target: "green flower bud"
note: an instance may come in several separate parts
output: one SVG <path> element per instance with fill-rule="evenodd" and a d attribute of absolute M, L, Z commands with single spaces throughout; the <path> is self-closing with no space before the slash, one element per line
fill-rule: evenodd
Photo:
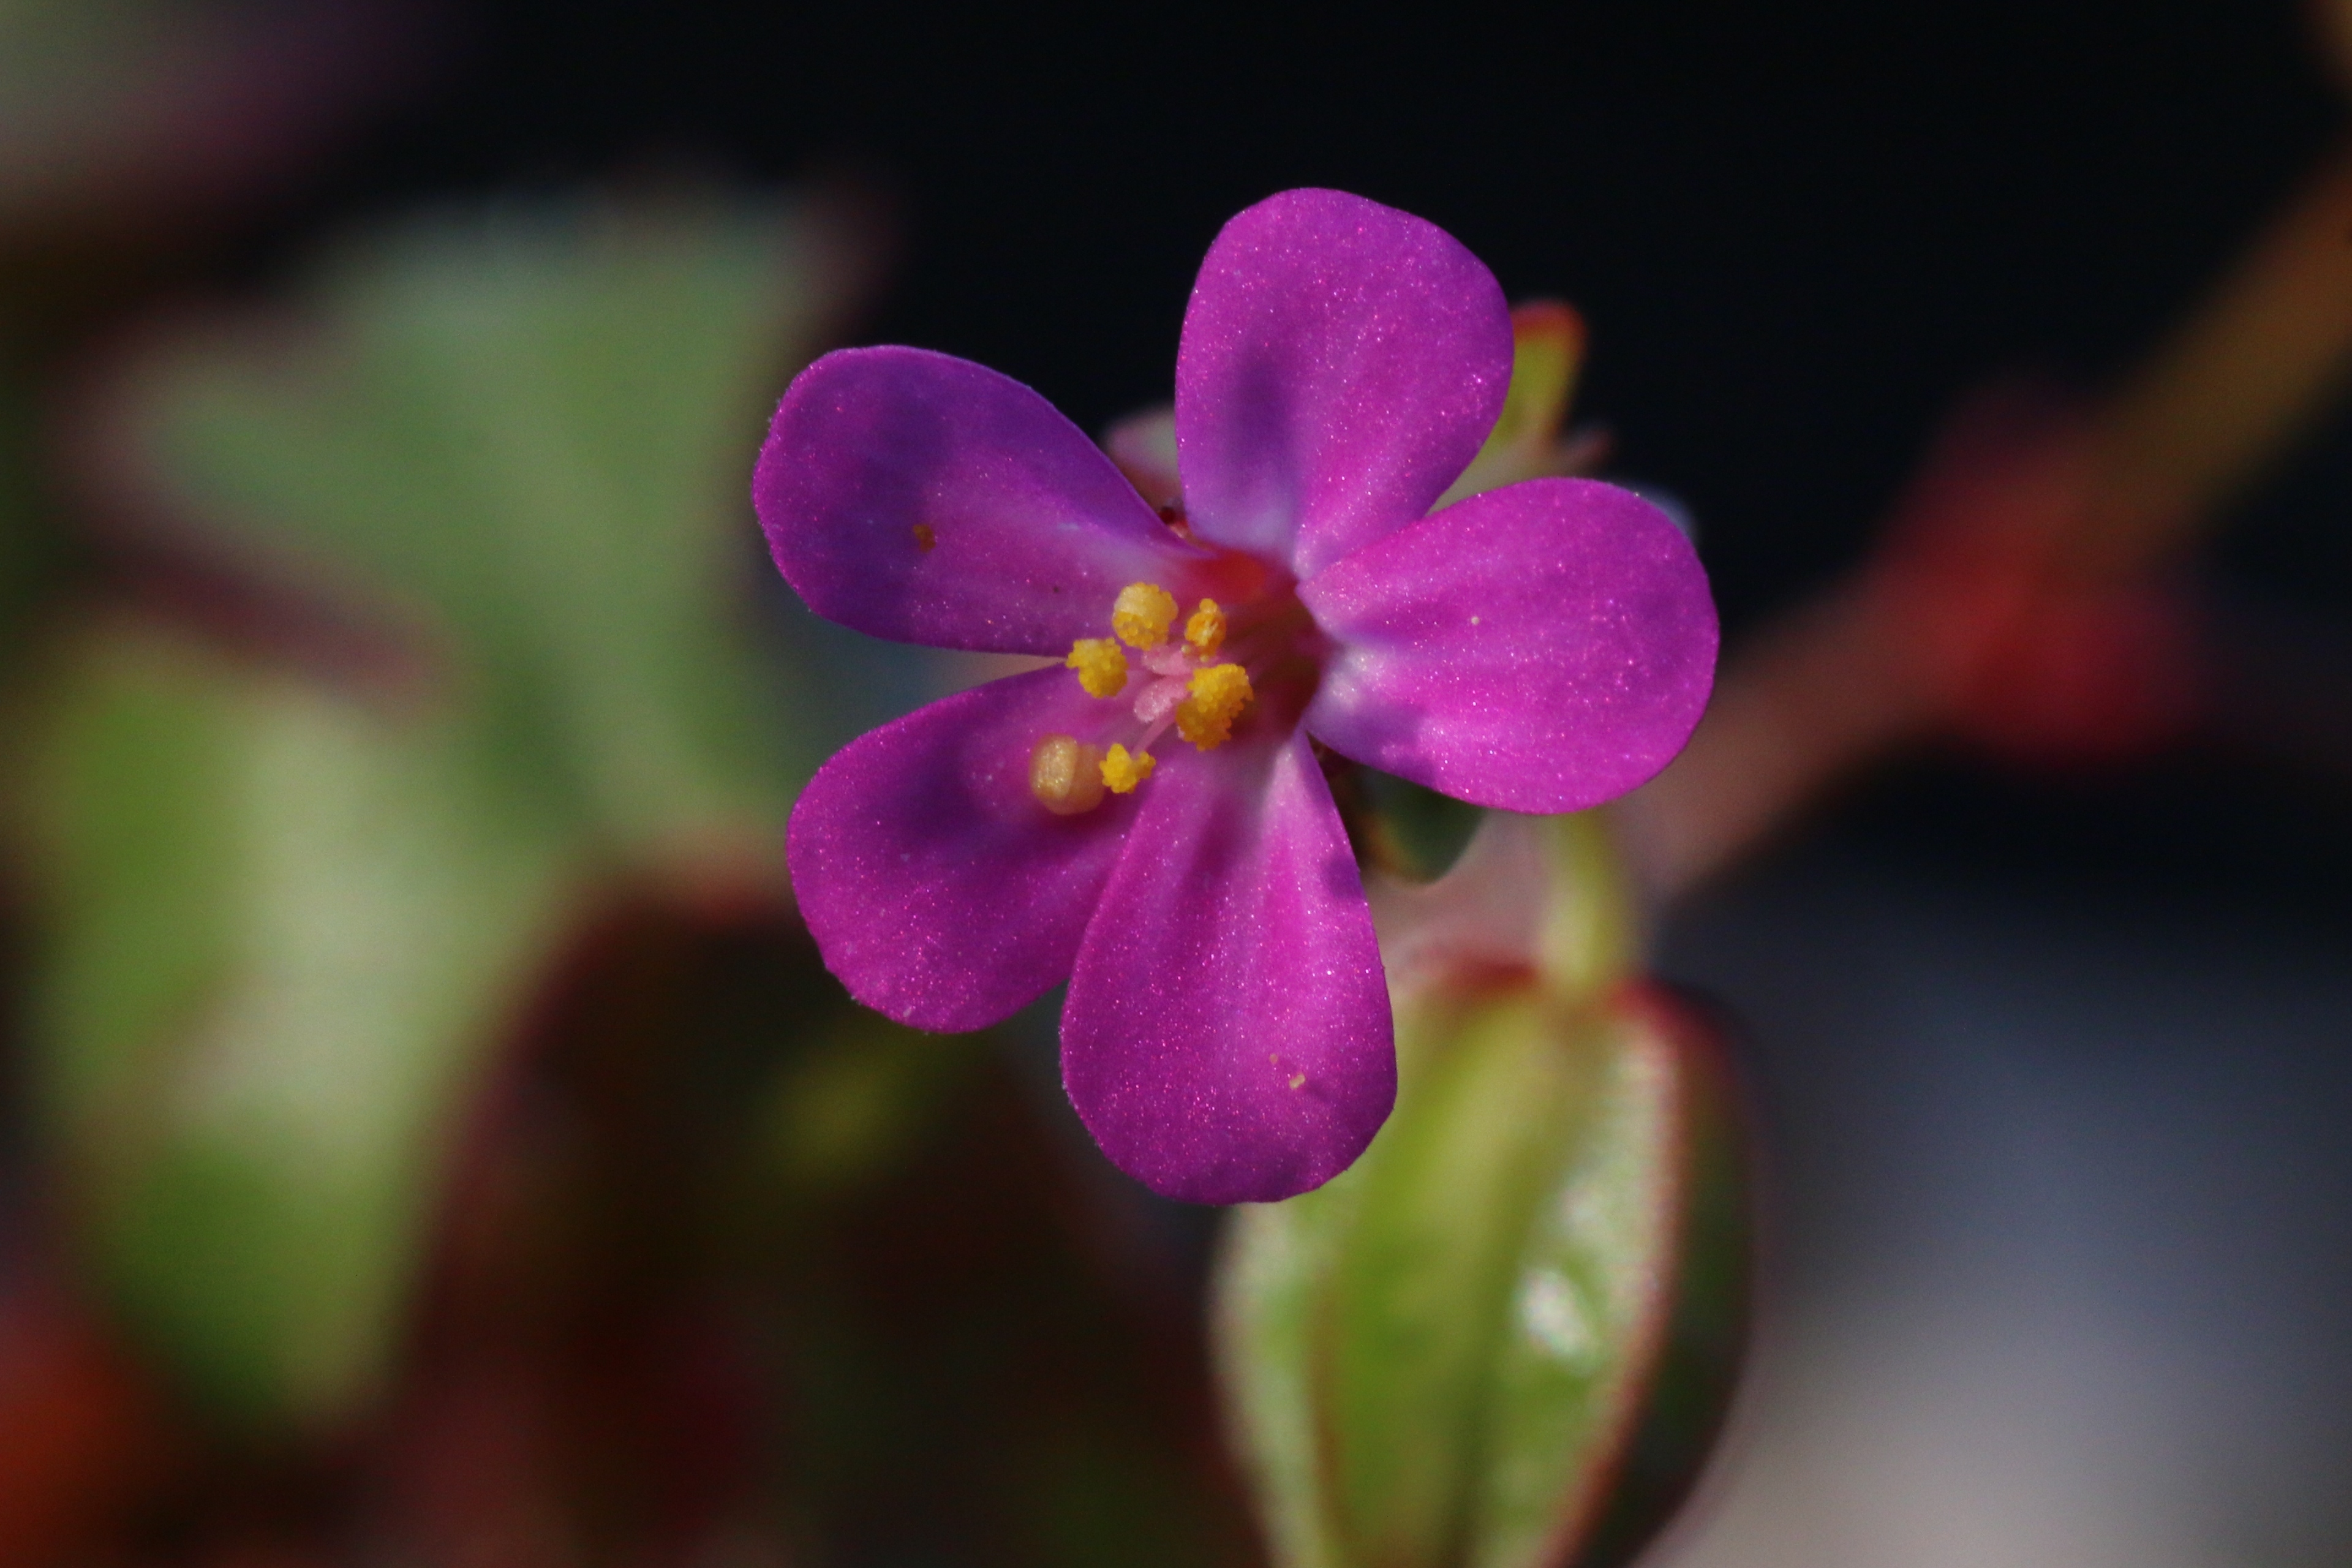
<path fill-rule="evenodd" d="M 1690 1008 L 1627 977 L 1633 934 L 1601 826 L 1590 818 L 1495 818 L 1453 875 L 1412 895 L 1424 900 L 1399 1004 L 1400 1097 L 1391 1120 L 1357 1166 L 1316 1193 L 1234 1214 L 1216 1283 L 1219 1370 L 1276 1562 L 1287 1568 L 1528 1568 L 1624 1560 L 1678 1502 L 1720 1420 L 1744 1315 L 1747 1252 L 1733 1099 L 1710 1030 Z"/>

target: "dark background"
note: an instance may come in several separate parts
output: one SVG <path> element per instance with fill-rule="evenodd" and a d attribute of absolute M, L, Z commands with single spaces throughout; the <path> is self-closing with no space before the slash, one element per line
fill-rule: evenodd
<path fill-rule="evenodd" d="M 1505 21 L 1437 9 L 1403 23 L 1356 9 L 1100 7 L 1066 16 L 1043 7 L 476 2 L 450 13 L 461 63 L 429 94 L 358 143 L 236 247 L 235 269 L 269 268 L 324 227 L 393 201 L 692 167 L 764 180 L 850 175 L 892 199 L 903 238 L 896 277 L 860 335 L 961 353 L 1029 381 L 1087 428 L 1168 395 L 1175 339 L 1192 268 L 1223 218 L 1272 191 L 1309 183 L 1344 187 L 1429 216 L 1488 262 L 1512 297 L 1565 296 L 1588 315 L 1593 345 L 1581 410 L 1618 432 L 1622 469 L 1680 492 L 1698 514 L 1724 609 L 1738 628 L 1850 558 L 1949 401 L 1990 374 L 2032 368 L 2095 384 L 2152 342 L 2344 122 L 2305 16 L 2287 0 L 1931 4 L 1555 4 Z M 2345 530 L 2280 527 L 2242 552 L 2300 595 L 2340 604 L 2352 574 Z"/>
<path fill-rule="evenodd" d="M 1504 19 L 1437 10 L 1405 22 L 1358 10 L 742 5 L 455 0 L 444 14 L 453 65 L 219 250 L 215 282 L 263 284 L 291 273 L 321 237 L 386 208 L 483 193 L 682 175 L 843 182 L 879 198 L 898 236 L 893 268 L 855 335 L 953 351 L 1030 382 L 1087 429 L 1166 396 L 1191 274 L 1223 220 L 1276 189 L 1317 183 L 1360 192 L 1438 221 L 1488 262 L 1511 297 L 1561 296 L 1585 312 L 1592 336 L 1578 414 L 1615 432 L 1615 473 L 1678 494 L 1694 514 L 1732 642 L 1854 561 L 1943 416 L 1969 391 L 2021 374 L 2094 395 L 2156 344 L 2347 123 L 2314 17 L 2292 0 L 1989 0 L 1979 5 L 1562 3 Z M 2167 757 L 2135 770 L 2051 778 L 1960 757 L 1890 774 L 1858 804 L 1855 826 L 1951 867 L 2276 903 L 2343 925 L 2352 842 L 2340 805 L 2352 783 L 2352 705 L 2326 706 L 2352 683 L 2352 429 L 2338 416 L 2233 510 L 2200 567 L 2234 621 L 2263 627 L 2268 660 L 2315 648 L 2321 708 L 2246 752 Z"/>

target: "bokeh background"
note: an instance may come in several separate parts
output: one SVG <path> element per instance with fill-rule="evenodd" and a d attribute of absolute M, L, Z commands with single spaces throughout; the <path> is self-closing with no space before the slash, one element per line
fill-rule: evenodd
<path fill-rule="evenodd" d="M 1902 536 L 1940 431 L 1993 386 L 2050 427 L 2108 405 L 2352 132 L 2352 58 L 2326 10 L 2280 0 L 1559 5 L 1511 16 L 924 6 L 375 0 L 0 0 L 0 581 L 7 800 L 0 1116 L 0 1552 L 28 1563 L 1250 1563 L 1257 1552 L 1198 1345 L 1213 1216 L 1158 1204 L 1100 1163 L 1057 1095 L 1048 1010 L 984 1040 L 921 1041 L 840 1000 L 790 918 L 777 833 L 793 786 L 835 744 L 966 675 L 812 623 L 763 563 L 743 490 L 766 414 L 796 364 L 836 342 L 905 342 L 970 356 L 1032 384 L 1090 431 L 1165 398 L 1190 277 L 1224 217 L 1287 185 L 1341 186 L 1437 221 L 1492 266 L 1510 297 L 1571 300 L 1590 331 L 1575 417 L 1610 438 L 1605 471 L 1673 503 L 1696 531 L 1737 660 L 1796 626 Z M 2025 739 L 1995 721 L 1904 724 L 1811 773 L 1693 875 L 1658 878 L 1653 967 L 1727 1008 L 1757 1129 L 1765 1280 L 1751 1372 L 1717 1465 L 1655 1560 L 1695 1564 L 2319 1564 L 2352 1542 L 2352 425 L 2323 376 L 2152 575 L 2173 640 Z M 1876 679 L 1868 651 L 1804 667 L 1828 703 Z M 2345 335 L 2325 300 L 2284 330 L 2305 346 Z"/>

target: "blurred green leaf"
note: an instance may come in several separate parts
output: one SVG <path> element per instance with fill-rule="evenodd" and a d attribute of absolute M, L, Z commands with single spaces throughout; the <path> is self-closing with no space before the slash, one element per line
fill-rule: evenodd
<path fill-rule="evenodd" d="M 29 622 L 58 575 L 59 547 L 44 514 L 36 471 L 37 428 L 34 392 L 8 344 L 0 341 L 0 684 L 11 679 L 27 637 Z M 0 322 L 0 340 L 6 338 L 6 323 Z"/>
<path fill-rule="evenodd" d="M 750 625 L 750 568 L 762 570 L 747 494 L 751 466 L 772 401 L 838 311 L 855 255 L 846 229 L 795 206 L 681 199 L 620 209 L 583 202 L 418 221 L 352 247 L 315 281 L 299 327 L 221 340 L 191 333 L 157 351 L 134 373 L 121 433 L 163 510 L 379 616 L 424 623 L 456 669 L 477 736 L 520 792 L 625 853 L 748 822 L 773 825 L 795 782 L 814 766 Z"/>
<path fill-rule="evenodd" d="M 520 1000 L 518 991 L 561 912 L 563 864 L 557 841 L 485 800 L 463 749 L 435 730 L 394 724 L 292 679 L 235 667 L 173 637 L 110 626 L 81 639 L 47 698 L 28 784 L 48 938 L 34 979 L 38 1089 L 74 1187 L 83 1249 L 131 1321 L 215 1405 L 236 1415 L 323 1420 L 348 1410 L 383 1370 L 450 1127 L 448 1106 Z"/>
<path fill-rule="evenodd" d="M 61 648 L 26 771 L 47 945 L 36 976 L 35 1052 L 47 1127 L 68 1171 L 81 1244 L 131 1326 L 217 1408 L 261 1420 L 327 1421 L 355 1407 L 382 1372 L 466 1095 L 593 879 L 619 867 L 698 869 L 714 848 L 773 878 L 783 813 L 806 756 L 745 603 L 758 547 L 745 492 L 766 410 L 840 299 L 853 247 L 845 229 L 800 207 L 709 199 L 611 208 L 578 201 L 415 224 L 355 245 L 322 274 L 301 317 L 174 334 L 128 360 L 95 450 L 114 500 L 203 533 L 210 566 L 260 584 L 240 612 L 301 630 L 348 615 L 423 658 L 397 720 L 302 679 L 232 662 L 157 632 L 107 622 Z"/>
<path fill-rule="evenodd" d="M 401 47 L 396 12 L 362 0 L 0 0 L 0 234 L 108 214 L 131 222 L 151 222 L 173 207 L 218 202 L 247 176 L 296 158 L 318 139 L 322 127 L 377 96 Z"/>
<path fill-rule="evenodd" d="M 830 1019 L 803 1028 L 797 1057 L 780 1077 L 766 1115 L 768 1164 L 788 1188 L 803 1194 L 830 1194 L 847 1190 L 903 1163 L 935 1125 L 973 1068 L 967 1037 L 926 1035 L 862 1008 L 842 1008 Z"/>
<path fill-rule="evenodd" d="M 108 108 L 147 53 L 152 52 L 158 35 L 168 35 L 200 8 L 188 5 L 156 4 L 156 0 L 0 0 L 0 170 L 29 150 L 52 151 L 67 128 L 89 135 L 98 127 L 93 96 Z"/>
<path fill-rule="evenodd" d="M 1694 1194 L 1697 1058 L 1653 1010 L 1625 1005 L 1563 1010 L 1530 986 L 1430 1005 L 1401 1027 L 1399 1107 L 1363 1160 L 1324 1188 L 1284 1204 L 1236 1211 L 1218 1279 L 1220 1364 L 1278 1561 L 1287 1568 L 1541 1568 L 1570 1563 L 1608 1501 L 1607 1482 L 1635 1436 L 1681 1288 L 1716 1286 L 1678 1268 Z"/>
<path fill-rule="evenodd" d="M 1444 795 L 1409 780 L 1369 768 L 1356 769 L 1349 781 L 1362 809 L 1356 814 L 1361 833 L 1370 840 L 1358 847 L 1360 857 L 1379 868 L 1402 878 L 1426 883 L 1441 876 L 1457 862 L 1486 815 L 1481 808 Z"/>

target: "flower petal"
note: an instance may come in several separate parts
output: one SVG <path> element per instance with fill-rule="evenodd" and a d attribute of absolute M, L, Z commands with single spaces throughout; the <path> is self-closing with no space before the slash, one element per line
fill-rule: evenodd
<path fill-rule="evenodd" d="M 1244 211 L 1225 226 L 1203 263 L 1186 314 L 1178 364 L 1176 417 L 1188 519 L 1200 537 L 1286 563 L 1302 578 L 1388 531 L 1422 518 L 1478 451 L 1503 407 L 1513 363 L 1513 331 L 1504 296 L 1486 268 L 1449 235 L 1422 219 L 1345 193 L 1312 189 L 1286 192 Z"/>
<path fill-rule="evenodd" d="M 794 893 L 828 967 L 860 1002 L 915 1027 L 946 1031 L 980 1027 L 1008 1016 L 1066 977 L 1137 806 L 1133 798 L 1112 797 L 1082 816 L 1054 816 L 1030 795 L 1028 763 L 1037 739 L 1058 731 L 1093 742 L 1110 727 L 1134 722 L 1125 704 L 1087 699 L 1069 672 L 1054 668 L 1010 678 L 946 699 L 864 736 L 826 763 L 799 798 L 791 816 L 787 851 Z"/>
<path fill-rule="evenodd" d="M 1541 814 L 1583 809 L 1646 781 L 1682 748 L 1707 702 L 1715 665 L 1718 627 L 1705 574 L 1689 542 L 1659 510 L 1619 487 L 1580 479 L 1535 479 L 1470 498 L 1352 555 L 1300 587 L 1300 598 L 1339 647 L 1302 723 L 1318 738 L 1351 758 L 1479 805 Z"/>
<path fill-rule="evenodd" d="M 1204 553 L 1178 541 L 1100 450 L 1035 392 L 992 370 L 951 356 L 900 346 L 839 351 L 818 361 L 795 379 L 778 409 L 754 477 L 754 501 L 778 569 L 817 613 L 875 636 L 939 647 L 1038 654 L 1064 653 L 1076 637 L 1104 635 L 1111 603 L 1126 584 L 1148 579 L 1181 592 Z"/>
<path fill-rule="evenodd" d="M 1395 1068 L 1391 1020 L 1372 926 L 1350 848 L 1308 742 L 1296 731 L 1277 749 L 1244 746 L 1172 758 L 1146 788 L 1144 807 L 1081 947 L 1063 1020 L 1064 1084 L 1081 1118 L 1114 1163 L 1163 1195 L 1202 1204 L 1277 1200 L 1317 1186 L 1347 1167 L 1375 1134 L 1394 1101 Z"/>

